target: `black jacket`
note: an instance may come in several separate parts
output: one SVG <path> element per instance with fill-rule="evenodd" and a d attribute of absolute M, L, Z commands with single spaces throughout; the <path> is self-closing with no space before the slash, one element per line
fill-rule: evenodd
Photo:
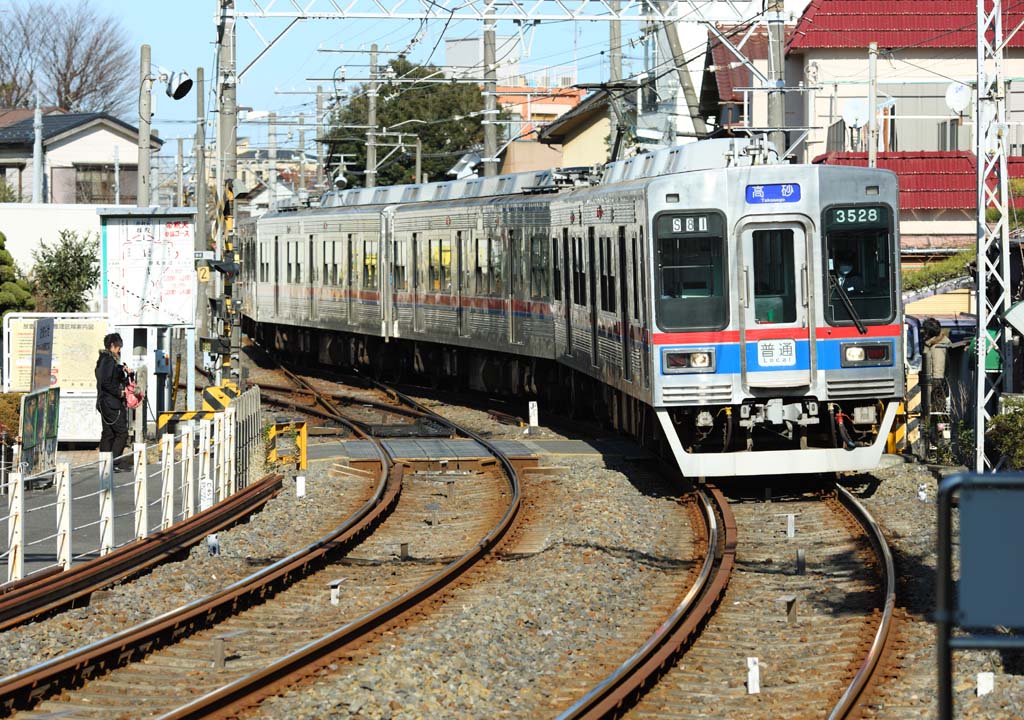
<path fill-rule="evenodd" d="M 123 391 L 127 383 L 127 376 L 122 365 L 109 350 L 100 350 L 95 369 L 95 375 L 97 383 L 97 409 L 102 413 L 116 412 L 124 407 Z"/>

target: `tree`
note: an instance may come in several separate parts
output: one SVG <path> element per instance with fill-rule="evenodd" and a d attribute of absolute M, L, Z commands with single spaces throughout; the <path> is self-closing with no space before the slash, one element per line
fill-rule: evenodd
<path fill-rule="evenodd" d="M 396 151 L 388 160 L 384 159 L 393 147 L 378 147 L 377 185 L 413 183 L 415 164 L 415 136 L 419 137 L 422 144 L 422 170 L 433 180 L 448 179 L 446 173 L 464 153 L 483 144 L 482 111 L 484 104 L 479 85 L 467 82 L 407 84 L 382 81 L 378 88 L 377 115 L 379 129 L 394 127 L 405 120 L 416 119 L 429 123 L 406 123 L 395 130 L 408 134 L 404 139 L 405 149 Z M 331 158 L 345 153 L 349 180 L 357 176 L 356 186 L 364 186 L 363 174 L 366 164 L 365 128 L 353 128 L 345 126 L 366 126 L 368 114 L 367 86 L 364 85 L 349 103 L 333 115 L 328 137 L 333 139 L 329 144 Z M 433 66 L 417 66 L 402 58 L 391 61 L 383 76 L 403 79 L 440 77 L 439 69 Z M 378 142 L 393 146 L 398 137 L 390 134 L 378 137 Z M 337 165 L 337 160 L 332 159 L 331 164 Z"/>
<path fill-rule="evenodd" d="M 11 203 L 20 201 L 19 195 L 14 188 L 7 182 L 5 178 L 0 177 L 0 203 Z"/>
<path fill-rule="evenodd" d="M 36 293 L 46 311 L 59 312 L 80 312 L 87 309 L 86 298 L 101 277 L 98 256 L 98 237 L 91 237 L 88 233 L 81 237 L 74 230 L 60 230 L 58 243 L 53 247 L 42 241 L 39 249 L 31 251 L 35 264 L 32 274 Z"/>
<path fill-rule="evenodd" d="M 122 115 L 133 106 L 138 90 L 137 64 L 125 31 L 116 17 L 98 14 L 89 0 L 81 0 L 75 5 L 59 5 L 51 0 L 32 0 L 26 3 L 14 5 L 0 17 L 0 73 L 0 107 L 30 107 L 34 102 L 34 87 L 39 86 L 45 102 L 76 112 L 105 112 Z"/>
<path fill-rule="evenodd" d="M 12 256 L 6 249 L 6 236 L 0 231 L 0 315 L 5 315 L 9 312 L 31 310 L 35 309 L 35 301 L 32 295 L 28 281 L 21 277 L 16 267 Z"/>

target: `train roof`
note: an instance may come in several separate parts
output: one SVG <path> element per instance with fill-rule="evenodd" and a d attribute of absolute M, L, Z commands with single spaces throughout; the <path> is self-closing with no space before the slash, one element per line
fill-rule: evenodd
<path fill-rule="evenodd" d="M 429 183 L 398 185 L 369 188 L 355 188 L 327 193 L 322 198 L 321 207 L 344 207 L 452 200 L 483 197 L 550 192 L 582 185 L 610 184 L 670 174 L 757 164 L 762 164 L 765 156 L 765 146 L 749 139 L 731 138 L 705 140 L 642 154 L 606 165 L 602 168 L 559 168 L 487 177 L 477 177 Z"/>

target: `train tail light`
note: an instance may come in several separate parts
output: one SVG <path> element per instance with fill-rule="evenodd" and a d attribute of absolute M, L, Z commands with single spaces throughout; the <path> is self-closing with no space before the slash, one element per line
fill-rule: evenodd
<path fill-rule="evenodd" d="M 841 350 L 841 367 L 850 367 L 891 366 L 893 363 L 891 343 L 853 343 L 843 344 Z"/>
<path fill-rule="evenodd" d="M 702 349 L 700 350 L 665 350 L 663 356 L 663 364 L 664 372 L 668 374 L 714 372 L 715 368 L 715 349 Z"/>

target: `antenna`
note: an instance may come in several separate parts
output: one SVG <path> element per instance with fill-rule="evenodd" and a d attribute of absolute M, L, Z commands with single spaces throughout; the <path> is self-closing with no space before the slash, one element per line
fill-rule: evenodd
<path fill-rule="evenodd" d="M 945 93 L 945 103 L 950 110 L 959 115 L 963 113 L 971 103 L 973 93 L 971 87 L 963 83 L 955 82 L 949 85 Z"/>
<path fill-rule="evenodd" d="M 847 100 L 842 111 L 842 117 L 846 125 L 851 128 L 858 129 L 862 127 L 866 124 L 869 114 L 867 103 L 863 98 L 853 98 Z"/>

